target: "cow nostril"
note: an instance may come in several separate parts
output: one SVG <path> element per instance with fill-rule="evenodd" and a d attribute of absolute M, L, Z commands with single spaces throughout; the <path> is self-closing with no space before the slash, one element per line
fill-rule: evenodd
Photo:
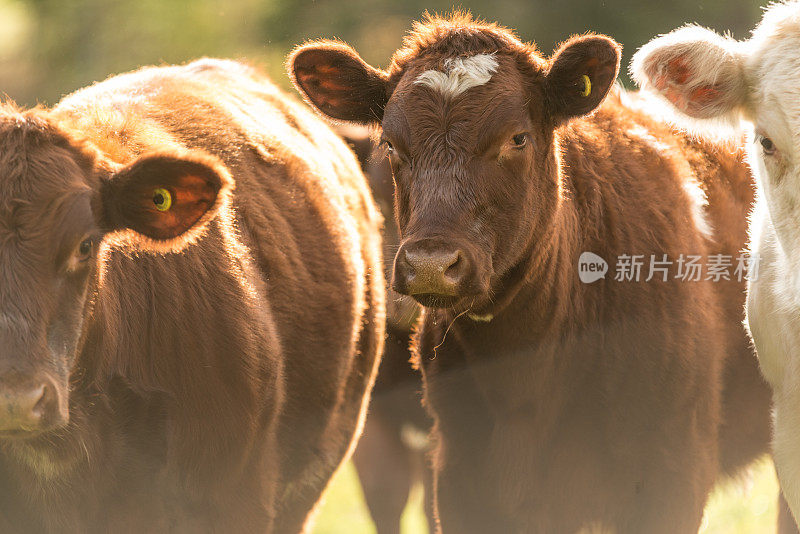
<path fill-rule="evenodd" d="M 457 252 L 454 259 L 446 268 L 444 272 L 444 276 L 448 279 L 455 282 L 461 278 L 461 273 L 464 262 L 461 252 Z"/>
<path fill-rule="evenodd" d="M 66 409 L 66 403 L 62 403 L 59 395 L 59 391 L 55 383 L 49 379 L 45 379 L 32 387 L 27 387 L 23 385 L 9 384 L 10 380 L 0 381 L 3 385 L 0 391 L 0 432 L 4 435 L 24 435 L 39 431 L 47 430 L 62 426 L 68 423 L 69 415 Z M 20 381 L 17 377 L 16 382 Z"/>
<path fill-rule="evenodd" d="M 41 388 L 41 394 L 38 399 L 32 410 L 33 415 L 38 418 L 42 419 L 46 417 L 50 403 L 52 404 L 53 395 L 49 386 L 43 385 Z"/>

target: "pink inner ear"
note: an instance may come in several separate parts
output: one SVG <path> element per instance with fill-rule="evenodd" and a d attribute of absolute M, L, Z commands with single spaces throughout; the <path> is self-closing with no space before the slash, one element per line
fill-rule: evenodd
<path fill-rule="evenodd" d="M 336 107 L 341 105 L 341 98 L 337 98 L 335 94 L 342 94 L 347 92 L 348 88 L 340 84 L 334 79 L 334 75 L 339 74 L 339 68 L 328 65 L 322 65 L 315 67 L 315 72 L 309 73 L 298 73 L 297 76 L 299 82 L 307 91 L 312 92 L 314 101 L 320 106 Z M 319 77 L 320 73 L 325 76 Z"/>
<path fill-rule="evenodd" d="M 684 56 L 679 56 L 669 60 L 662 70 L 652 73 L 651 84 L 661 92 L 663 96 L 679 109 L 685 111 L 691 108 L 702 108 L 719 95 L 719 91 L 715 86 L 709 85 L 698 87 L 687 93 L 687 88 L 683 87 L 693 75 L 693 72 Z"/>
<path fill-rule="evenodd" d="M 718 98 L 720 94 L 718 87 L 713 85 L 706 85 L 694 89 L 690 95 L 689 100 L 696 105 L 703 106 Z"/>
<path fill-rule="evenodd" d="M 669 85 L 680 85 L 685 83 L 689 79 L 691 72 L 683 57 L 679 57 L 669 60 L 664 69 L 659 69 L 655 64 L 649 72 L 651 80 L 651 84 L 657 89 L 661 91 L 665 91 Z"/>
<path fill-rule="evenodd" d="M 662 90 L 663 95 L 678 108 L 682 110 L 687 110 L 687 100 L 684 93 L 681 89 L 670 86 Z"/>
<path fill-rule="evenodd" d="M 338 73 L 339 72 L 339 68 L 332 65 L 319 64 L 315 66 L 315 68 L 318 72 L 328 74 L 334 73 Z"/>
<path fill-rule="evenodd" d="M 680 56 L 669 61 L 667 65 L 667 75 L 673 83 L 682 84 L 686 83 L 692 73 L 688 66 L 684 57 Z"/>

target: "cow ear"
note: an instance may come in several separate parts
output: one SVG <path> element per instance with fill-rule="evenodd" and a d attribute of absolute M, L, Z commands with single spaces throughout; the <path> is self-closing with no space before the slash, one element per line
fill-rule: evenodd
<path fill-rule="evenodd" d="M 312 106 L 331 118 L 363 124 L 377 123 L 382 120 L 384 108 L 388 100 L 387 89 L 387 74 L 369 65 L 348 45 L 332 41 L 319 41 L 300 46 L 288 57 L 287 66 L 289 75 L 295 86 Z"/>
<path fill-rule="evenodd" d="M 613 39 L 599 35 L 587 35 L 573 38 L 565 42 L 551 58 L 546 80 L 548 100 L 553 116 L 560 121 L 587 114 L 596 109 L 605 98 L 616 79 L 619 69 L 621 47 Z"/>
<path fill-rule="evenodd" d="M 743 57 L 741 44 L 730 38 L 723 37 L 710 30 L 696 26 L 688 26 L 657 38 L 644 45 L 634 56 L 631 66 L 631 75 L 643 89 L 656 93 L 670 102 L 677 110 L 690 117 L 700 119 L 737 119 L 746 97 L 746 85 L 743 73 Z"/>
<path fill-rule="evenodd" d="M 225 168 L 218 160 L 204 154 L 172 155 L 153 154 L 142 157 L 102 182 L 94 207 L 100 228 L 107 232 L 132 231 L 168 248 L 172 248 L 176 237 L 186 241 L 199 234 L 207 222 L 214 217 L 223 199 L 232 187 L 232 182 Z"/>

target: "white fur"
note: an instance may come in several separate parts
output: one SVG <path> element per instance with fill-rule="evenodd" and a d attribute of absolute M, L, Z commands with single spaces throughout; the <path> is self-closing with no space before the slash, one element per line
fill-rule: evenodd
<path fill-rule="evenodd" d="M 693 176 L 691 176 L 684 182 L 683 187 L 690 201 L 692 218 L 698 231 L 707 239 L 713 240 L 713 228 L 707 217 L 706 210 L 708 202 L 705 192 Z"/>
<path fill-rule="evenodd" d="M 415 84 L 426 86 L 438 91 L 448 98 L 454 97 L 473 87 L 479 86 L 488 82 L 498 67 L 498 62 L 492 54 L 479 54 L 470 57 L 462 58 L 450 58 L 444 61 L 445 72 L 434 70 L 425 71 L 417 77 Z"/>
<path fill-rule="evenodd" d="M 491 314 L 485 314 L 481 315 L 481 314 L 468 313 L 467 316 L 472 320 L 478 322 L 482 322 L 487 323 L 492 321 L 495 315 Z"/>
<path fill-rule="evenodd" d="M 655 151 L 664 156 L 668 155 L 672 150 L 671 146 L 658 140 L 655 136 L 652 135 L 648 129 L 640 125 L 636 125 L 636 126 L 629 128 L 626 132 L 629 136 L 634 137 L 644 142 L 652 147 Z"/>
<path fill-rule="evenodd" d="M 715 119 L 730 123 L 738 122 L 738 105 L 742 102 L 747 87 L 742 72 L 742 45 L 728 37 L 723 37 L 710 30 L 696 26 L 687 26 L 655 39 L 643 46 L 634 56 L 630 69 L 633 77 L 641 86 L 666 99 L 680 111 L 691 117 L 702 119 Z M 682 58 L 687 68 L 691 70 L 692 75 L 682 83 L 669 78 L 668 65 L 678 58 Z M 722 96 L 709 102 L 698 104 L 690 97 L 693 91 L 714 85 L 720 89 Z"/>
<path fill-rule="evenodd" d="M 739 43 L 704 29 L 679 30 L 649 43 L 636 54 L 632 70 L 643 87 L 661 93 L 685 114 L 688 108 L 681 109 L 681 91 L 715 81 L 721 81 L 719 100 L 706 107 L 707 117 L 694 113 L 695 118 L 724 119 L 741 118 L 749 131 L 748 154 L 757 182 L 758 200 L 750 221 L 751 254 L 759 260 L 759 277 L 749 282 L 747 302 L 747 323 L 756 346 L 762 372 L 772 388 L 774 405 L 774 458 L 782 488 L 795 518 L 800 518 L 800 1 L 791 1 L 770 6 L 750 39 Z M 683 84 L 673 80 L 661 80 L 663 58 L 673 58 L 681 54 L 697 67 Z M 762 149 L 759 136 L 769 137 L 777 148 L 777 153 L 770 155 Z"/>

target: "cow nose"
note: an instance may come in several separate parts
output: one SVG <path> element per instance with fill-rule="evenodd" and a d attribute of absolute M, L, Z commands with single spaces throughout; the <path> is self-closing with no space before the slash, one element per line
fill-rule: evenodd
<path fill-rule="evenodd" d="M 58 390 L 53 382 L 49 379 L 44 379 L 21 382 L 17 380 L 12 381 L 5 379 L 0 387 L 0 433 L 21 434 L 46 430 L 65 425 L 67 418 L 66 410 L 62 409 Z"/>
<path fill-rule="evenodd" d="M 427 240 L 417 242 L 400 248 L 395 264 L 395 290 L 401 293 L 409 295 L 430 295 L 444 297 L 453 297 L 458 296 L 459 290 L 469 268 L 465 253 L 460 249 Z"/>

